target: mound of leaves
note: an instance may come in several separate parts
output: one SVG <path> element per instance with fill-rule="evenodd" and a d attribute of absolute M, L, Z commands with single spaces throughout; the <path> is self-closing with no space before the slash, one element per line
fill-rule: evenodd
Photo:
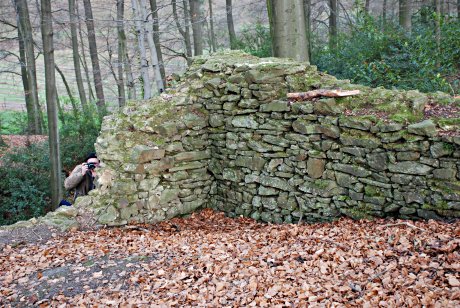
<path fill-rule="evenodd" d="M 65 235 L 57 235 L 40 244 L 4 243 L 0 253 L 0 306 L 36 306 L 87 305 L 113 306 L 134 305 L 138 307 L 159 306 L 226 306 L 230 307 L 251 306 L 261 307 L 320 306 L 363 306 L 367 307 L 386 306 L 392 307 L 411 306 L 460 307 L 460 226 L 458 222 L 449 223 L 434 221 L 425 222 L 376 220 L 372 221 L 356 221 L 344 219 L 331 223 L 308 225 L 280 225 L 262 224 L 246 218 L 231 219 L 210 210 L 205 210 L 186 219 L 176 219 L 155 225 L 140 225 L 93 231 L 74 231 Z"/>

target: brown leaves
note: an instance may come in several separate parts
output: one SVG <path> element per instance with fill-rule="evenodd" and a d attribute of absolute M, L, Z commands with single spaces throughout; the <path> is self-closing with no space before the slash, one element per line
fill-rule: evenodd
<path fill-rule="evenodd" d="M 44 245 L 8 246 L 0 254 L 0 305 L 13 305 L 58 306 L 66 304 L 73 306 L 148 306 L 152 304 L 159 306 L 247 306 L 251 307 L 318 306 L 426 306 L 441 305 L 447 307 L 460 305 L 460 256 L 458 236 L 460 232 L 458 223 L 448 224 L 434 221 L 420 222 L 357 221 L 342 219 L 336 222 L 311 225 L 277 225 L 261 224 L 246 218 L 231 219 L 210 210 L 205 210 L 186 219 L 175 219 L 155 225 L 140 225 L 119 229 L 105 229 L 88 232 L 75 232 L 51 240 Z"/>

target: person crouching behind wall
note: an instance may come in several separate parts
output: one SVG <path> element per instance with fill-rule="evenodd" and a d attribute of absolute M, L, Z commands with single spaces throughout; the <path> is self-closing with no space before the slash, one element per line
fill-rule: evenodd
<path fill-rule="evenodd" d="M 88 192 L 95 188 L 95 184 L 97 180 L 97 175 L 96 168 L 98 168 L 100 163 L 99 159 L 97 157 L 96 153 L 89 153 L 86 158 L 84 163 L 76 166 L 68 177 L 64 180 L 64 186 L 66 190 L 71 190 L 75 188 L 75 193 L 74 202 L 77 197 L 84 196 L 88 194 Z"/>

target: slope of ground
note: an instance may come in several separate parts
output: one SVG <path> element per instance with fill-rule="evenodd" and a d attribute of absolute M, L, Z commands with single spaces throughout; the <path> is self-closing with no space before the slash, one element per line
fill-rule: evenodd
<path fill-rule="evenodd" d="M 379 220 L 371 221 L 357 221 L 342 219 L 333 223 L 309 225 L 273 225 L 261 224 L 245 218 L 231 219 L 210 210 L 205 210 L 186 219 L 176 219 L 156 225 L 132 226 L 94 231 L 76 231 L 64 234 L 50 234 L 50 240 L 34 241 L 4 241 L 8 236 L 0 234 L 0 306 L 59 306 L 63 304 L 117 306 L 121 304 L 133 304 L 139 307 L 158 306 L 245 306 L 270 307 L 311 306 L 410 306 L 455 307 L 460 305 L 460 226 L 458 221 L 449 223 L 435 221 L 419 222 Z"/>

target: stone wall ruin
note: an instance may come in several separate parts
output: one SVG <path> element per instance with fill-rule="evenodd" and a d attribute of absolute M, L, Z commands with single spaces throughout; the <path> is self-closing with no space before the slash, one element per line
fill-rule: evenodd
<path fill-rule="evenodd" d="M 149 101 L 133 102 L 117 114 L 105 118 L 96 146 L 97 153 L 104 163 L 100 188 L 79 199 L 75 208 L 90 210 L 99 224 L 118 225 L 134 222 L 153 223 L 192 212 L 200 208 L 209 207 L 225 212 L 230 216 L 242 215 L 268 222 L 283 223 L 310 222 L 334 219 L 343 215 L 359 218 L 366 217 L 439 218 L 460 216 L 460 141 L 457 118 L 450 121 L 423 118 L 423 108 L 428 101 L 445 102 L 452 99 L 440 93 L 427 95 L 414 91 L 396 91 L 358 86 L 319 72 L 313 66 L 284 59 L 260 59 L 237 51 L 196 59 L 191 67 L 171 91 Z M 360 89 L 362 95 L 338 99 L 325 98 L 314 101 L 288 102 L 285 96 L 289 92 L 300 92 L 319 88 Z M 360 116 L 345 116 L 345 110 L 377 110 Z M 439 134 L 441 129 L 455 133 Z"/>

